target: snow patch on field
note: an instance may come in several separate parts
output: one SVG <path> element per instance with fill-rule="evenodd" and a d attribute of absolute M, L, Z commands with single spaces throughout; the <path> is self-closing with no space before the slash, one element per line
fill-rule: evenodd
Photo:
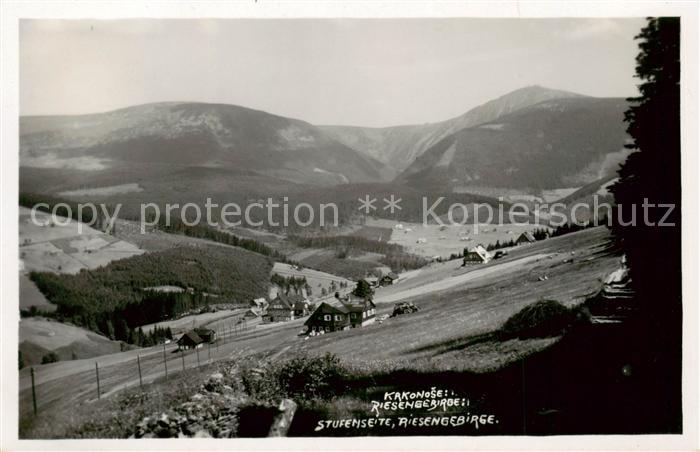
<path fill-rule="evenodd" d="M 60 169 L 70 169 L 88 171 L 97 171 L 107 169 L 109 166 L 110 159 L 98 158 L 90 156 L 76 157 L 60 157 L 53 153 L 48 153 L 37 157 L 24 157 L 20 159 L 20 166 L 37 168 Z"/>
<path fill-rule="evenodd" d="M 456 146 L 454 142 L 443 154 L 437 164 L 437 166 L 449 166 L 454 158 L 456 150 Z"/>
<path fill-rule="evenodd" d="M 80 340 L 88 340 L 87 331 L 81 328 L 57 322 L 50 321 L 37 318 L 27 318 L 19 320 L 21 325 L 19 331 L 19 343 L 27 340 L 48 350 L 54 350 Z"/>
<path fill-rule="evenodd" d="M 74 274 L 85 268 L 91 269 L 103 266 L 115 260 L 126 258 L 145 253 L 138 246 L 67 218 L 57 217 L 57 223 L 52 223 L 50 214 L 43 212 L 35 212 L 36 222 L 32 221 L 29 208 L 19 207 L 19 235 L 21 267 L 23 272 L 40 271 Z"/>
<path fill-rule="evenodd" d="M 343 183 L 349 183 L 349 179 L 343 174 L 342 173 L 338 173 L 326 170 L 321 168 L 315 167 L 312 172 L 323 174 L 330 175 L 340 178 Z"/>
<path fill-rule="evenodd" d="M 547 190 L 542 190 L 542 196 L 545 202 L 549 203 L 566 197 L 580 189 L 582 187 L 572 187 L 568 188 L 564 188 Z"/>
<path fill-rule="evenodd" d="M 88 188 L 65 191 L 59 193 L 60 196 L 72 197 L 85 196 L 108 196 L 116 194 L 123 194 L 143 191 L 143 190 L 138 183 L 128 183 L 130 184 L 125 184 L 102 187 L 94 188 Z"/>
<path fill-rule="evenodd" d="M 480 128 L 494 130 L 503 130 L 504 126 L 504 124 L 485 124 L 478 127 Z"/>
<path fill-rule="evenodd" d="M 282 129 L 278 130 L 278 134 L 286 141 L 290 144 L 298 146 L 305 146 L 311 143 L 316 142 L 314 136 L 305 133 L 305 131 L 298 127 L 292 125 Z"/>

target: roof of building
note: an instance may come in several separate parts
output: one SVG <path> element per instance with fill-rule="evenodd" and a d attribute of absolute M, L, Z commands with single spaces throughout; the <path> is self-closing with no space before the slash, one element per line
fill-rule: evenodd
<path fill-rule="evenodd" d="M 214 330 L 208 328 L 202 327 L 198 327 L 193 330 L 195 334 L 199 335 L 200 337 L 204 335 L 209 335 L 213 333 L 215 333 Z"/>
<path fill-rule="evenodd" d="M 350 312 L 363 312 L 375 306 L 371 300 L 362 300 L 361 302 L 355 303 L 343 303 L 343 306 Z"/>
<path fill-rule="evenodd" d="M 294 294 L 292 295 L 287 295 L 288 300 L 292 303 L 301 302 L 302 302 L 306 301 L 306 297 L 300 294 Z"/>
<path fill-rule="evenodd" d="M 534 236 L 529 231 L 525 231 L 518 237 L 517 241 L 521 241 L 521 239 L 524 239 L 530 242 L 535 242 L 536 240 Z"/>
<path fill-rule="evenodd" d="M 284 293 L 279 293 L 277 297 L 269 303 L 271 306 L 278 303 L 278 302 L 282 304 L 284 308 L 289 309 L 294 309 L 296 303 L 303 303 L 307 301 L 306 297 L 298 294 L 288 295 L 282 294 Z"/>
<path fill-rule="evenodd" d="M 324 308 L 330 308 L 330 311 L 345 314 L 356 312 L 363 312 L 368 309 L 376 307 L 372 300 L 353 296 L 353 298 L 348 298 L 340 300 L 335 299 L 321 303 L 314 311 L 315 312 Z M 304 324 L 311 322 L 314 318 L 313 314 Z"/>
<path fill-rule="evenodd" d="M 197 344 L 204 342 L 202 338 L 193 330 L 192 330 L 183 334 L 178 341 L 178 343 L 184 342 L 188 342 L 192 343 Z"/>
<path fill-rule="evenodd" d="M 375 305 L 371 299 L 357 296 L 350 293 L 346 297 L 336 300 L 339 306 L 340 306 L 348 312 L 361 312 L 367 309 L 374 307 Z"/>
<path fill-rule="evenodd" d="M 489 259 L 489 255 L 487 250 L 481 245 L 477 245 L 469 250 L 470 253 L 474 253 L 480 256 L 482 259 L 487 260 Z"/>
<path fill-rule="evenodd" d="M 276 306 L 281 304 L 283 309 L 289 309 L 289 310 L 293 309 L 293 302 L 285 295 L 281 293 L 279 293 L 277 298 L 271 301 L 268 309 L 275 309 Z"/>
<path fill-rule="evenodd" d="M 267 300 L 263 297 L 259 298 L 257 298 L 252 300 L 251 303 L 251 305 L 260 306 L 265 305 L 267 304 Z"/>
<path fill-rule="evenodd" d="M 259 317 L 261 314 L 261 310 L 258 308 L 250 308 L 249 311 L 248 309 L 244 315 L 244 316 L 249 318 L 252 317 Z"/>
<path fill-rule="evenodd" d="M 293 308 L 295 310 L 302 310 L 308 308 L 308 304 L 306 302 L 302 301 L 298 301 L 294 303 Z"/>

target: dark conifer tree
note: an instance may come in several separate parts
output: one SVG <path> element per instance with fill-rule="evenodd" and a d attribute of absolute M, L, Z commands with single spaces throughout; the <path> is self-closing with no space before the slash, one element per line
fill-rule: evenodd
<path fill-rule="evenodd" d="M 658 411 L 660 424 L 679 423 L 680 406 L 682 315 L 681 293 L 680 130 L 680 18 L 649 18 L 646 26 L 637 37 L 640 51 L 637 57 L 636 75 L 642 82 L 639 86 L 640 96 L 629 100 L 631 105 L 626 113 L 627 130 L 633 140 L 630 147 L 635 149 L 619 171 L 619 180 L 612 188 L 617 208 L 612 228 L 615 238 L 626 255 L 639 308 L 639 315 L 632 321 L 636 329 L 630 339 L 644 354 L 645 374 L 640 376 L 651 385 L 662 384 L 664 389 L 650 388 L 649 411 Z M 631 220 L 633 206 L 637 208 L 636 225 L 623 226 L 620 220 L 627 222 Z M 653 204 L 657 207 L 648 208 L 648 221 L 646 225 L 642 208 L 646 204 Z M 668 209 L 659 204 L 676 205 L 665 219 Z M 661 219 L 675 226 L 659 226 Z"/>

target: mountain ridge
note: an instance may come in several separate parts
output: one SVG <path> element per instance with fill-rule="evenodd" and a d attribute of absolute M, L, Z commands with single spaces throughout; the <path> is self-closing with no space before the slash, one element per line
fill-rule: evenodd
<path fill-rule="evenodd" d="M 518 110 L 485 123 L 464 129 L 447 136 L 426 151 L 398 176 L 395 182 L 412 186 L 450 191 L 474 184 L 496 187 L 549 189 L 584 185 L 612 174 L 617 170 L 616 165 L 622 162 L 630 152 L 625 146 L 628 142 L 623 112 L 627 109 L 627 101 L 622 98 L 605 98 L 580 97 L 547 100 Z"/>
<path fill-rule="evenodd" d="M 405 169 L 418 157 L 429 148 L 447 136 L 464 128 L 487 122 L 509 113 L 545 100 L 560 98 L 590 97 L 571 92 L 547 88 L 537 85 L 532 85 L 512 91 L 471 109 L 460 115 L 443 121 L 423 124 L 394 126 L 377 128 L 357 126 L 327 125 L 317 126 L 331 138 L 362 153 L 378 160 L 399 171 Z"/>
<path fill-rule="evenodd" d="M 311 182 L 325 184 L 381 181 L 385 179 L 381 163 L 359 153 L 327 137 L 308 122 L 243 107 L 224 104 L 169 102 L 134 106 L 107 112 L 83 115 L 59 116 L 26 116 L 20 118 L 20 162 L 22 166 L 94 169 L 132 164 L 155 164 L 217 166 L 250 169 L 298 182 Z"/>
<path fill-rule="evenodd" d="M 352 126 L 316 126 L 308 122 L 246 107 L 221 103 L 161 102 L 137 105 L 100 113 L 61 116 L 45 115 L 20 117 L 20 166 L 106 173 L 90 180 L 116 180 L 115 174 L 139 174 L 141 182 L 166 177 L 178 168 L 220 168 L 231 171 L 231 178 L 241 170 L 252 171 L 270 180 L 248 177 L 270 186 L 286 186 L 271 181 L 276 180 L 311 186 L 387 182 L 449 191 L 470 184 L 507 187 L 559 188 L 585 184 L 608 175 L 609 169 L 626 156 L 620 147 L 625 138 L 623 117 L 624 99 L 597 98 L 535 85 L 515 90 L 448 120 L 429 124 L 371 128 Z M 555 137 L 555 151 L 539 149 L 541 137 L 535 136 L 546 131 L 548 137 Z M 580 129 L 575 121 L 567 120 L 572 115 L 588 127 Z M 223 176 L 217 176 L 222 187 L 230 185 Z M 466 153 L 478 159 L 466 163 Z M 504 121 L 509 124 L 508 130 L 501 131 Z M 551 168 L 545 171 L 532 165 Z M 610 136 L 595 138 L 602 133 Z"/>

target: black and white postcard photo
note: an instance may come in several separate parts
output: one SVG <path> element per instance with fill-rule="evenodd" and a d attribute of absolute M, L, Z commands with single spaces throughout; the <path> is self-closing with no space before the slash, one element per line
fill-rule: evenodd
<path fill-rule="evenodd" d="M 698 4 L 692 2 L 504 3 L 250 2 L 6 2 L 2 7 L 2 305 L 2 450 L 395 449 L 696 449 L 698 445 L 698 180 Z"/>

